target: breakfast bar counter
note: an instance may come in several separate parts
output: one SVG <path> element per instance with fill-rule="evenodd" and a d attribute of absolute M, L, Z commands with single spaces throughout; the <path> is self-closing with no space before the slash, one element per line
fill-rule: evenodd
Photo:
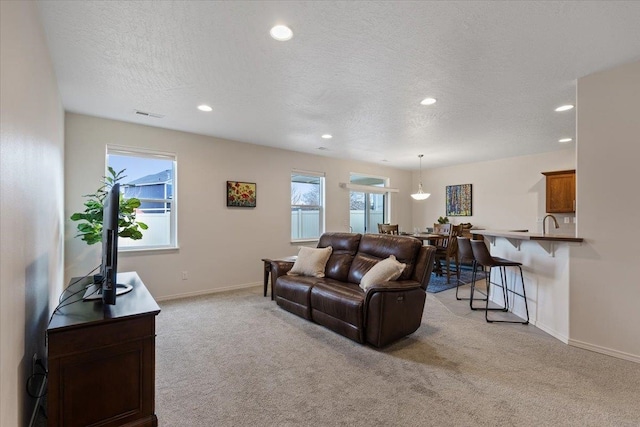
<path fill-rule="evenodd" d="M 475 236 L 481 235 L 488 238 L 492 245 L 495 245 L 496 236 L 506 239 L 515 248 L 519 251 L 523 241 L 535 241 L 542 248 L 546 251 L 549 256 L 555 257 L 556 253 L 556 248 L 558 243 L 580 244 L 584 239 L 573 236 L 561 234 L 541 233 L 534 233 L 519 231 L 493 230 L 472 230 L 469 231 Z"/>
<path fill-rule="evenodd" d="M 522 263 L 531 323 L 546 332 L 564 342 L 568 343 L 569 319 L 569 274 L 570 252 L 572 247 L 581 245 L 584 239 L 570 235 L 501 230 L 478 230 L 470 229 L 475 238 L 483 236 L 489 241 L 492 256 L 500 257 Z M 514 313 L 524 318 L 524 304 L 513 306 Z M 493 296 L 501 294 L 497 291 Z"/>
<path fill-rule="evenodd" d="M 473 234 L 483 235 L 489 237 L 502 237 L 511 239 L 522 240 L 549 241 L 547 242 L 575 242 L 580 243 L 584 239 L 573 236 L 561 234 L 545 233 L 547 234 L 515 231 L 495 230 L 475 230 L 472 229 L 469 231 Z"/>

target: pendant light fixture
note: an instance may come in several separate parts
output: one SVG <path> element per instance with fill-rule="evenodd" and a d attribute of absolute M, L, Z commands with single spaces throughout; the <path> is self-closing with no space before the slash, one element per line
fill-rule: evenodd
<path fill-rule="evenodd" d="M 418 189 L 417 193 L 415 193 L 411 194 L 411 197 L 415 200 L 423 200 L 427 199 L 430 195 L 430 193 L 425 193 L 423 190 L 422 184 L 421 167 L 421 163 L 423 155 L 423 154 L 418 155 L 418 156 L 420 160 L 420 176 Z"/>

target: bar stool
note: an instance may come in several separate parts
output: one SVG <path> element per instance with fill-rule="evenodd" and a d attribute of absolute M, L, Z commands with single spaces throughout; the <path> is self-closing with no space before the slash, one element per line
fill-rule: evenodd
<path fill-rule="evenodd" d="M 473 311 L 479 308 L 474 308 L 472 303 L 473 299 L 473 294 L 475 289 L 475 285 L 477 274 L 477 270 L 479 266 L 473 254 L 472 245 L 471 247 L 470 239 L 466 237 L 461 237 L 457 236 L 459 264 L 471 262 L 472 266 L 472 277 L 470 283 L 463 282 L 458 278 L 456 289 L 456 300 L 470 300 L 470 307 Z M 458 290 L 461 284 L 470 284 L 471 290 L 470 297 L 468 298 L 463 298 L 458 296 Z M 483 272 L 484 272 L 484 266 L 480 266 Z M 477 299 L 477 301 L 486 301 L 483 299 Z"/>
<path fill-rule="evenodd" d="M 485 278 L 487 285 L 487 294 L 485 310 L 485 318 L 487 322 L 518 323 L 529 324 L 529 315 L 521 263 L 492 256 L 483 240 L 475 240 L 470 242 L 472 247 L 472 251 L 477 264 L 481 265 L 489 269 Z M 509 299 L 509 293 L 522 297 L 524 301 L 526 313 L 526 321 L 498 320 L 490 320 L 488 317 L 488 311 L 509 311 L 510 306 Z M 506 267 L 517 267 L 520 272 L 522 287 L 522 294 L 515 292 L 515 282 L 512 288 L 514 289 L 509 289 L 507 281 Z M 491 284 L 502 288 L 504 301 L 504 307 L 496 308 L 488 308 L 490 290 Z M 491 282 L 491 270 L 495 267 L 499 267 L 501 284 Z M 473 292 L 470 297 L 470 306 L 473 302 Z"/>

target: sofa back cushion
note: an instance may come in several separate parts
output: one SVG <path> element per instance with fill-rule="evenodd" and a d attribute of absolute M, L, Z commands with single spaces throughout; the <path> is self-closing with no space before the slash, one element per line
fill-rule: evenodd
<path fill-rule="evenodd" d="M 359 246 L 362 235 L 354 233 L 324 233 L 319 240 L 317 247 L 322 248 L 330 246 L 333 248 L 332 253 L 325 267 L 325 277 L 343 282 L 347 281 L 351 265 Z"/>
<path fill-rule="evenodd" d="M 399 262 L 406 264 L 405 269 L 397 280 L 407 280 L 412 278 L 415 265 L 422 244 L 420 240 L 405 236 L 386 235 L 376 234 L 365 234 L 361 238 L 357 253 L 354 258 L 349 271 L 347 280 L 352 283 L 359 284 L 363 276 L 379 261 L 387 258 L 393 254 Z"/>

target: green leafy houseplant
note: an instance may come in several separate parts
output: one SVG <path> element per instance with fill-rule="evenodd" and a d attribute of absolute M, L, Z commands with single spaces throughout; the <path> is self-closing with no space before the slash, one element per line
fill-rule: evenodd
<path fill-rule="evenodd" d="M 78 234 L 74 237 L 79 237 L 90 245 L 101 242 L 102 238 L 102 231 L 104 200 L 113 185 L 125 178 L 124 169 L 117 173 L 112 167 L 108 167 L 109 176 L 103 176 L 102 185 L 95 193 L 82 196 L 89 198 L 84 204 L 85 208 L 84 212 L 76 212 L 69 218 L 73 221 L 84 221 L 77 224 Z M 141 204 L 140 200 L 136 198 L 124 199 L 121 193 L 119 196 L 119 229 L 118 236 L 120 237 L 138 240 L 142 238 L 142 230 L 147 230 L 148 226 L 144 223 L 136 220 L 136 210 Z"/>
<path fill-rule="evenodd" d="M 449 223 L 449 221 L 448 217 L 444 216 L 445 217 L 440 216 L 437 220 L 439 224 L 445 224 Z"/>

